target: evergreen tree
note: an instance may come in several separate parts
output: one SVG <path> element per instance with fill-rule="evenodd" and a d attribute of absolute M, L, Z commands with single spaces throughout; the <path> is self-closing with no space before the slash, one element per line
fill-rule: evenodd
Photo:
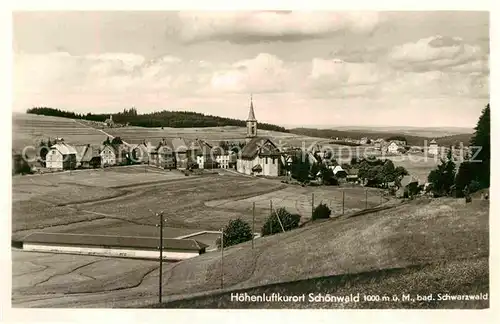
<path fill-rule="evenodd" d="M 475 147 L 479 151 L 474 159 L 481 162 L 474 162 L 474 178 L 478 181 L 482 188 L 487 188 L 490 184 L 490 104 L 487 104 L 483 110 L 475 128 L 475 132 L 471 140 L 471 145 Z M 473 157 L 475 152 L 474 151 L 472 155 Z"/>
<path fill-rule="evenodd" d="M 301 216 L 297 214 L 292 214 L 284 208 L 280 208 L 272 212 L 272 213 L 266 220 L 261 229 L 261 235 L 263 236 L 272 235 L 277 233 L 281 233 L 283 230 L 281 226 L 282 224 L 285 231 L 289 231 L 293 229 L 298 228 L 300 222 Z"/>
<path fill-rule="evenodd" d="M 223 237 L 224 247 L 226 247 L 241 243 L 247 241 L 251 240 L 253 236 L 250 225 L 246 222 L 239 218 L 235 219 L 229 221 L 228 225 L 224 228 Z M 220 237 L 216 241 L 217 248 L 221 247 Z"/>
<path fill-rule="evenodd" d="M 292 159 L 291 168 L 291 173 L 292 177 L 300 182 L 304 182 L 308 180 L 309 178 L 310 168 L 310 164 L 308 158 L 304 154 L 300 154 L 300 156 L 295 155 Z"/>
<path fill-rule="evenodd" d="M 437 167 L 437 168 L 431 171 L 428 176 L 428 180 L 431 185 L 431 190 L 435 196 L 445 196 L 451 194 L 455 181 L 455 170 L 456 166 L 453 160 L 452 150 L 450 148 L 445 159 L 441 159 L 441 163 Z"/>

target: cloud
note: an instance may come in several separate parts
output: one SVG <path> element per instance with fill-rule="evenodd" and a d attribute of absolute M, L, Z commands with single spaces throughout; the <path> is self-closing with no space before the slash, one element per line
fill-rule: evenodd
<path fill-rule="evenodd" d="M 299 65 L 291 63 L 286 63 L 277 57 L 273 55 L 265 53 L 261 53 L 252 59 L 239 61 L 234 63 L 226 70 L 214 72 L 211 81 L 211 90 L 217 92 L 240 93 L 260 93 L 285 92 L 297 89 L 297 85 L 300 81 L 300 75 L 303 70 Z"/>
<path fill-rule="evenodd" d="M 259 11 L 255 12 L 179 12 L 180 24 L 179 32 L 181 40 L 190 43 L 208 41 L 227 41 L 235 43 L 255 43 L 263 41 L 298 41 L 315 38 L 322 38 L 338 32 L 348 31 L 354 33 L 371 33 L 381 22 L 378 12 L 279 12 Z"/>
<path fill-rule="evenodd" d="M 396 96 L 410 98 L 463 98 L 482 98 L 486 99 L 489 97 L 488 76 L 466 75 L 462 73 L 454 72 L 428 71 L 419 73 L 413 72 L 395 73 L 393 79 L 380 85 L 380 95 L 392 97 Z"/>
<path fill-rule="evenodd" d="M 51 53 L 47 54 L 16 54 L 14 65 L 14 100 L 21 111 L 33 105 L 45 105 L 64 108 L 75 107 L 89 108 L 108 107 L 146 106 L 154 110 L 163 109 L 204 109 L 203 100 L 212 104 L 251 93 L 264 97 L 287 96 L 294 101 L 303 100 L 303 107 L 308 106 L 309 100 L 322 101 L 337 100 L 360 100 L 364 102 L 382 100 L 400 102 L 405 100 L 437 98 L 447 98 L 451 100 L 482 99 L 489 97 L 487 65 L 481 59 L 454 66 L 445 71 L 414 71 L 397 68 L 390 64 L 350 62 L 340 59 L 326 59 L 317 57 L 307 61 L 285 61 L 279 57 L 268 53 L 261 53 L 252 58 L 233 62 L 217 62 L 194 60 L 183 60 L 177 57 L 164 56 L 149 61 L 139 55 L 120 53 L 75 56 L 67 53 Z M 224 115 L 230 115 L 232 107 L 228 104 L 219 106 Z M 298 112 L 302 109 L 296 105 L 294 109 Z M 266 107 L 273 107 L 270 100 Z M 282 107 L 279 114 L 286 113 Z M 325 103 L 325 107 L 332 107 Z"/>
<path fill-rule="evenodd" d="M 307 87 L 314 97 L 343 97 L 372 96 L 376 95 L 378 85 L 392 75 L 389 69 L 383 68 L 373 63 L 355 63 L 349 62 L 339 59 L 329 59 L 313 58 L 310 72 L 307 78 Z"/>
<path fill-rule="evenodd" d="M 463 39 L 459 37 L 445 37 L 440 35 L 421 39 L 419 41 L 396 46 L 389 52 L 388 57 L 389 63 L 398 68 L 411 71 L 423 71 L 442 70 L 466 64 L 478 60 L 483 60 L 487 54 L 477 45 L 466 44 Z"/>

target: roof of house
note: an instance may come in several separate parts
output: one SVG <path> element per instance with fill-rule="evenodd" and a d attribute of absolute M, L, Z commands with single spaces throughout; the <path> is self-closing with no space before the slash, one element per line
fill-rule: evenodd
<path fill-rule="evenodd" d="M 76 151 L 77 161 L 83 162 L 87 162 L 91 161 L 94 157 L 99 157 L 99 149 L 96 147 L 94 147 L 89 144 L 85 145 L 79 145 L 75 146 Z"/>
<path fill-rule="evenodd" d="M 68 233 L 47 233 L 37 232 L 29 235 L 22 239 L 22 243 L 42 243 L 49 244 L 72 245 L 93 246 L 124 247 L 141 249 L 152 249 L 157 250 L 159 245 L 159 239 L 154 237 L 115 236 L 105 235 L 70 234 Z M 201 242 L 191 239 L 180 239 L 164 238 L 163 243 L 164 249 L 179 250 L 194 250 L 199 251 L 209 246 Z"/>
<path fill-rule="evenodd" d="M 211 145 L 204 141 L 199 139 L 196 139 L 189 142 L 187 146 L 189 150 L 194 152 L 195 154 L 200 155 L 200 154 L 207 155 L 211 153 L 212 147 Z"/>
<path fill-rule="evenodd" d="M 418 179 L 413 176 L 409 175 L 407 175 L 403 177 L 400 182 L 401 183 L 401 187 L 405 187 L 412 183 L 418 183 Z"/>
<path fill-rule="evenodd" d="M 77 152 L 76 149 L 72 146 L 68 145 L 64 143 L 59 143 L 52 146 L 51 149 L 55 149 L 61 153 L 63 155 L 68 155 L 75 154 L 76 156 Z"/>
<path fill-rule="evenodd" d="M 336 165 L 333 169 L 333 173 L 336 174 L 339 172 L 346 172 L 340 165 Z"/>
<path fill-rule="evenodd" d="M 183 152 L 187 152 L 188 148 L 188 147 L 184 139 L 179 137 L 177 138 L 173 138 L 171 141 L 174 151 L 177 152 L 181 153 Z"/>
<path fill-rule="evenodd" d="M 244 159 L 253 159 L 256 155 L 263 156 L 275 156 L 280 155 L 280 151 L 273 142 L 269 138 L 265 137 L 254 137 L 246 144 L 241 153 L 241 157 Z"/>
<path fill-rule="evenodd" d="M 92 146 L 89 145 L 86 150 L 81 160 L 83 162 L 90 162 L 92 159 L 100 156 L 99 151 L 100 150 L 96 147 Z"/>
<path fill-rule="evenodd" d="M 107 147 L 111 148 L 115 154 L 116 155 L 118 155 L 120 151 L 122 154 L 129 152 L 130 149 L 128 145 L 124 144 L 105 144 L 103 148 L 103 150 Z"/>
<path fill-rule="evenodd" d="M 436 140 L 434 139 L 432 140 L 431 140 L 429 144 L 437 144 Z"/>
<path fill-rule="evenodd" d="M 165 150 L 170 151 L 174 149 L 173 142 L 172 144 L 172 139 L 164 138 L 163 138 L 154 149 L 155 149 L 156 152 L 165 151 Z"/>

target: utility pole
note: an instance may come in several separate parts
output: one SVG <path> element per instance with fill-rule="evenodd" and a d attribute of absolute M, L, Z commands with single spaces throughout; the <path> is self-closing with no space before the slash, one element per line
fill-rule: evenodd
<path fill-rule="evenodd" d="M 163 210 L 159 213 L 155 213 L 150 210 L 155 216 L 155 217 L 159 217 L 160 222 L 155 226 L 160 228 L 159 229 L 160 233 L 159 238 L 159 273 L 159 302 L 161 305 L 162 301 L 162 278 L 163 272 L 162 274 L 163 253 L 163 224 L 165 220 L 163 218 Z"/>
<path fill-rule="evenodd" d="M 255 231 L 255 202 L 253 202 L 252 213 L 253 217 L 252 218 L 252 249 L 254 249 L 254 241 L 255 233 L 254 235 Z"/>
<path fill-rule="evenodd" d="M 222 228 L 221 231 L 221 289 L 223 289 L 224 273 L 223 269 L 224 247 L 224 228 Z"/>

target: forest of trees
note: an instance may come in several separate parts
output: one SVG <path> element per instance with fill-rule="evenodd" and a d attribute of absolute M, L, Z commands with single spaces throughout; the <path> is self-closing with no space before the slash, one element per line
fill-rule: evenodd
<path fill-rule="evenodd" d="M 183 111 L 162 111 L 144 114 L 138 114 L 136 108 L 126 109 L 123 112 L 111 114 L 80 114 L 63 110 L 45 107 L 34 107 L 27 110 L 27 114 L 32 114 L 79 119 L 103 122 L 111 115 L 115 123 L 122 124 L 128 124 L 132 126 L 151 127 L 169 127 L 178 128 L 201 127 L 235 126 L 246 127 L 246 121 L 242 120 L 228 118 L 209 115 L 205 115 L 200 113 Z M 274 131 L 287 132 L 285 128 L 277 125 L 265 123 L 259 123 L 259 129 Z"/>

